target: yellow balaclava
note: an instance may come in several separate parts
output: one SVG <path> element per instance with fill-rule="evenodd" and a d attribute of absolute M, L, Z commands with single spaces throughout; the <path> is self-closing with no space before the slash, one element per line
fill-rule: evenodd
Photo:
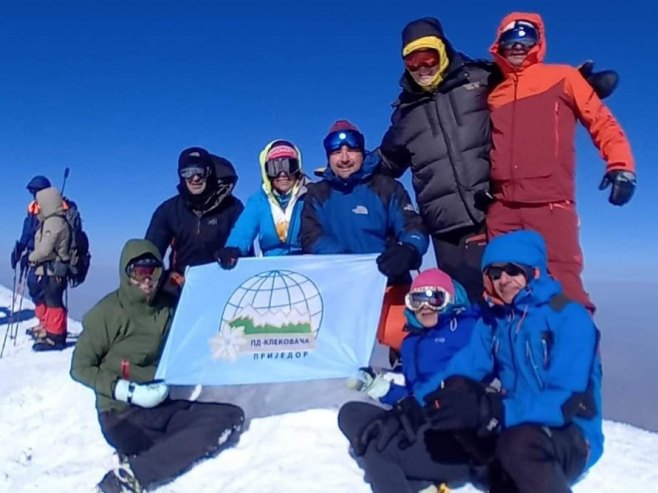
<path fill-rule="evenodd" d="M 424 90 L 430 92 L 434 91 L 442 81 L 449 64 L 448 54 L 444 42 L 439 38 L 435 36 L 425 36 L 412 41 L 403 47 L 402 53 L 402 57 L 405 57 L 414 51 L 424 49 L 431 49 L 436 50 L 439 54 L 439 69 L 429 84 L 423 85 L 417 84 Z"/>

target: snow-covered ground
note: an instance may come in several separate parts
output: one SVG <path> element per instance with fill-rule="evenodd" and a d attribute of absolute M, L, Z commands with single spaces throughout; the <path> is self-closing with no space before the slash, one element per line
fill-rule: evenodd
<path fill-rule="evenodd" d="M 92 391 L 72 381 L 68 373 L 72 349 L 48 353 L 33 353 L 24 329 L 34 324 L 34 320 L 28 319 L 20 323 L 16 342 L 8 340 L 4 355 L 0 360 L 0 492 L 49 492 L 91 491 L 113 462 L 112 449 L 103 441 L 97 421 Z M 237 446 L 199 464 L 181 478 L 157 490 L 163 492 L 280 493 L 370 492 L 370 488 L 364 481 L 362 472 L 348 454 L 348 444 L 336 427 L 338 398 L 334 408 L 314 409 L 310 400 L 308 410 L 253 420 Z M 574 493 L 658 492 L 658 435 L 620 423 L 605 421 L 606 450 L 602 459 L 582 482 L 575 486 Z M 8 309 L 11 304 L 11 292 L 0 286 L 0 345 L 7 329 Z M 80 323 L 70 320 L 69 331 L 74 334 L 80 331 Z M 476 493 L 475 489 L 467 486 L 456 491 L 462 493 Z M 29 310 L 33 306 L 26 301 L 22 309 Z"/>

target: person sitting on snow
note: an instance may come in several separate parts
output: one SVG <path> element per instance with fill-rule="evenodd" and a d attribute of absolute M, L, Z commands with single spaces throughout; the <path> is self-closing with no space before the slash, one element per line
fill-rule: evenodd
<path fill-rule="evenodd" d="M 214 453 L 237 441 L 244 421 L 242 408 L 229 404 L 192 402 L 168 399 L 168 387 L 164 382 L 153 380 L 172 319 L 174 298 L 156 295 L 157 287 L 163 272 L 162 257 L 157 247 L 148 240 L 128 240 L 122 251 L 120 263 L 120 286 L 94 306 L 83 318 L 83 329 L 73 353 L 70 373 L 72 378 L 95 391 L 99 422 L 104 438 L 124 458 L 119 467 L 108 472 L 98 485 L 98 491 L 106 493 L 140 492 L 147 488 L 173 479 L 199 459 Z"/>
<path fill-rule="evenodd" d="M 418 492 L 422 480 L 437 484 L 466 482 L 471 474 L 467 463 L 451 464 L 433 461 L 427 450 L 422 431 L 407 437 L 397 418 L 412 398 L 413 390 L 439 371 L 443 371 L 455 354 L 467 344 L 479 316 L 479 310 L 470 306 L 466 290 L 441 270 L 434 268 L 421 272 L 414 280 L 405 298 L 408 335 L 402 341 L 401 356 L 404 385 L 397 384 L 391 379 L 368 368 L 361 371 L 361 379 L 356 381 L 354 386 L 375 400 L 393 406 L 392 411 L 385 411 L 379 406 L 364 402 L 348 402 L 340 409 L 338 419 L 340 429 L 349 440 L 356 454 L 362 457 L 362 463 L 374 491 L 378 493 Z M 442 437 L 435 434 L 431 439 L 449 447 L 455 440 L 450 434 Z M 400 449 L 401 441 L 406 441 L 409 446 Z"/>
<path fill-rule="evenodd" d="M 227 269 L 233 268 L 239 258 L 250 254 L 254 240 L 258 239 L 260 249 L 264 256 L 275 256 L 301 254 L 299 235 L 301 223 L 301 212 L 306 191 L 307 180 L 302 170 L 301 153 L 295 145 L 286 140 L 276 140 L 269 143 L 262 151 L 259 158 L 262 181 L 262 189 L 249 198 L 245 208 L 231 231 L 225 247 L 219 250 L 216 255 L 221 267 Z"/>
<path fill-rule="evenodd" d="M 569 493 L 571 485 L 599 459 L 603 451 L 601 400 L 601 367 L 598 351 L 598 331 L 584 306 L 567 298 L 560 283 L 548 275 L 547 268 L 547 249 L 543 237 L 535 231 L 523 230 L 496 236 L 487 244 L 482 261 L 487 304 L 468 345 L 453 358 L 445 372 L 439 373 L 414 390 L 417 400 L 425 405 L 424 412 L 431 429 L 455 433 L 461 445 L 451 450 L 428 447 L 435 461 L 461 460 L 465 454 L 472 459 L 490 464 L 490 492 L 543 493 Z"/>

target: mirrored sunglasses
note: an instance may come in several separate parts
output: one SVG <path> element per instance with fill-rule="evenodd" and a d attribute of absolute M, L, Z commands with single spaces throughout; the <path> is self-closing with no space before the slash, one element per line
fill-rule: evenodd
<path fill-rule="evenodd" d="M 365 147 L 364 137 L 358 132 L 351 130 L 343 130 L 329 134 L 324 140 L 324 147 L 328 155 L 329 154 L 338 151 L 344 146 L 345 146 L 351 150 L 363 151 Z"/>
<path fill-rule="evenodd" d="M 507 50 L 512 49 L 515 45 L 519 45 L 523 48 L 529 49 L 537 44 L 538 40 L 538 31 L 533 27 L 528 25 L 520 24 L 513 28 L 504 32 L 501 35 L 498 42 L 500 50 Z"/>
<path fill-rule="evenodd" d="M 427 308 L 434 311 L 439 311 L 445 309 L 450 302 L 451 298 L 449 293 L 443 288 L 436 287 L 434 288 L 424 288 L 417 291 L 412 291 L 406 294 L 405 299 L 405 306 L 410 310 L 416 312 L 424 308 Z"/>
<path fill-rule="evenodd" d="M 206 167 L 196 166 L 192 166 L 188 167 L 179 170 L 179 176 L 186 180 L 190 180 L 197 176 L 201 179 L 207 179 L 210 170 Z"/>
<path fill-rule="evenodd" d="M 265 170 L 268 177 L 272 179 L 279 177 L 282 174 L 292 177 L 300 172 L 299 160 L 295 158 L 274 158 L 265 162 Z"/>

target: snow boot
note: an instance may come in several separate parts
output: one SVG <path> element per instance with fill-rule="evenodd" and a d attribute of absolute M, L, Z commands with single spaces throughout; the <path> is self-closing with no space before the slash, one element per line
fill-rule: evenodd
<path fill-rule="evenodd" d="M 119 463 L 121 464 L 115 469 L 108 472 L 98 484 L 96 489 L 97 493 L 141 493 L 144 491 L 131 469 L 128 461 Z"/>
<path fill-rule="evenodd" d="M 43 339 L 39 340 L 32 345 L 32 350 L 36 352 L 48 351 L 57 350 L 61 350 L 65 349 L 66 334 L 57 335 L 46 333 L 46 335 Z"/>

